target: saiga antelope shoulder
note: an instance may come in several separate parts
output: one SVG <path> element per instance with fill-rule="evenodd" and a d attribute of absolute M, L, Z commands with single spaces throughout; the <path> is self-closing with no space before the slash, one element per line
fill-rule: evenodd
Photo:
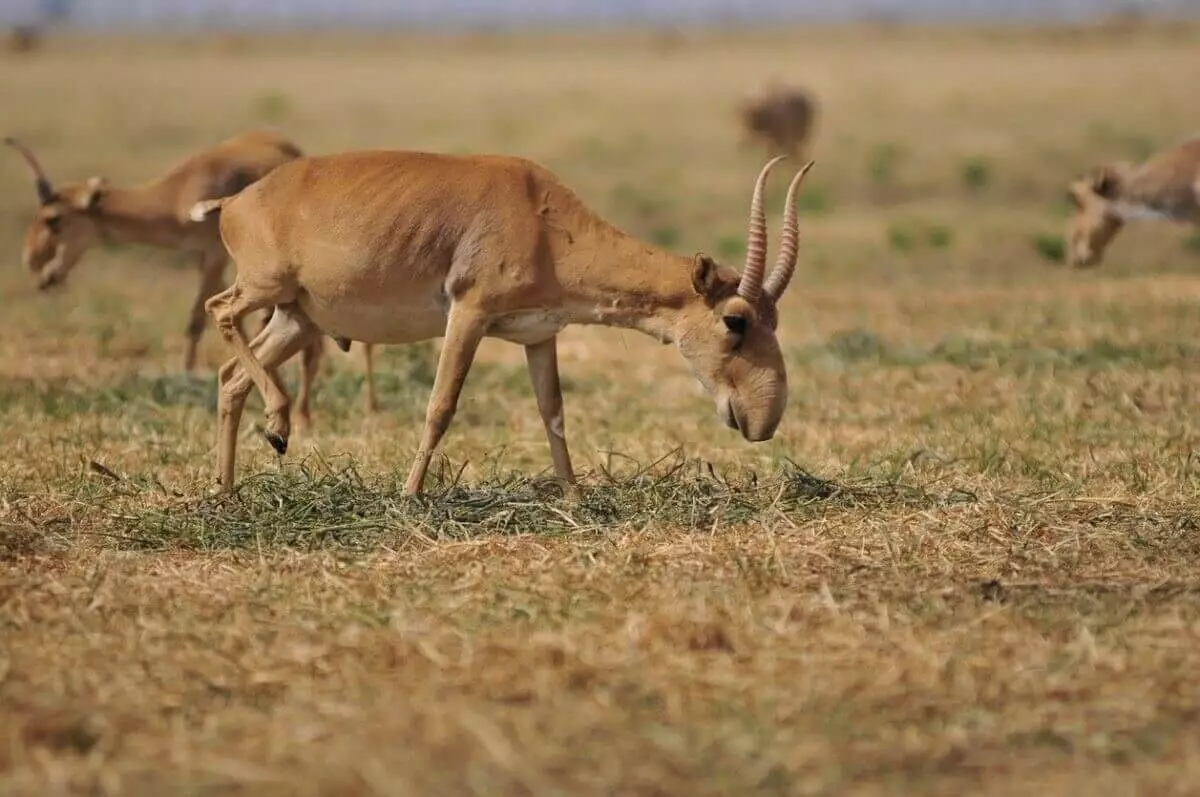
<path fill-rule="evenodd" d="M 219 480 L 225 490 L 233 485 L 238 427 L 248 393 L 255 386 L 265 399 L 267 437 L 279 453 L 287 451 L 289 399 L 275 369 L 321 333 L 348 340 L 399 344 L 444 337 L 420 444 L 405 485 L 408 493 L 420 492 L 431 458 L 454 414 L 463 384 L 482 338 L 495 337 L 522 345 L 557 477 L 573 492 L 575 480 L 566 443 L 555 336 L 568 324 L 596 324 L 632 328 L 676 346 L 716 403 L 718 416 L 752 442 L 772 438 L 787 404 L 786 370 L 776 335 L 778 301 L 792 279 L 799 241 L 794 196 L 811 163 L 801 169 L 789 187 L 777 263 L 769 275 L 765 273 L 766 246 L 763 189 L 774 159 L 760 172 L 752 196 L 746 262 L 740 276 L 704 255 L 681 256 L 659 249 L 608 224 L 544 167 L 520 158 L 377 151 L 305 158 L 289 163 L 231 199 L 200 203 L 192 212 L 197 221 L 220 211 L 220 232 L 238 270 L 234 284 L 208 301 L 206 308 L 237 354 L 219 372 L 218 424 Z M 275 306 L 271 323 L 250 343 L 237 324 L 246 313 Z"/>
<path fill-rule="evenodd" d="M 1154 155 L 1139 165 L 1119 162 L 1097 167 L 1086 175 L 1071 182 L 1067 194 L 1076 209 L 1067 227 L 1067 262 L 1078 268 L 1100 264 L 1106 249 L 1126 222 L 1140 220 L 1176 221 L 1200 225 L 1200 139 L 1193 139 Z"/>
<path fill-rule="evenodd" d="M 193 370 L 198 344 L 207 325 L 204 302 L 224 287 L 224 274 L 228 258 L 215 223 L 197 225 L 188 218 L 188 210 L 199 201 L 233 195 L 277 167 L 303 154 L 292 141 L 268 131 L 252 131 L 229 139 L 181 161 L 158 178 L 131 188 L 111 186 L 104 177 L 92 177 L 82 182 L 52 184 L 34 153 L 19 141 L 9 138 L 4 141 L 18 152 L 31 170 L 38 207 L 26 231 L 22 258 L 40 290 L 61 284 L 91 246 L 102 241 L 141 244 L 187 252 L 194 256 L 201 282 L 187 321 L 184 369 Z M 322 351 L 322 341 L 316 340 L 305 351 L 299 409 L 302 418 L 308 418 L 310 389 Z M 373 389 L 368 368 L 368 404 L 373 403 Z"/>

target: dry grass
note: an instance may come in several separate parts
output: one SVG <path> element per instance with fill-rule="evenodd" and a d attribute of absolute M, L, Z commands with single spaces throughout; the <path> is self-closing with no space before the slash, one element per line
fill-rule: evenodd
<path fill-rule="evenodd" d="M 1072 274 L 1043 260 L 1063 222 L 1062 186 L 1070 175 L 1106 157 L 1134 157 L 1193 133 L 1197 31 L 900 31 L 875 28 L 737 36 L 605 37 L 281 38 L 258 42 L 69 40 L 0 71 L 9 131 L 35 143 L 53 176 L 139 180 L 193 149 L 250 126 L 278 124 L 312 152 L 376 145 L 522 153 L 547 163 L 617 224 L 685 251 L 702 248 L 737 263 L 747 195 L 761 153 L 737 150 L 736 99 L 775 73 L 810 87 L 822 103 L 813 180 L 806 197 L 801 274 L 782 310 L 793 402 L 777 439 L 750 447 L 720 425 L 674 353 L 629 333 L 575 328 L 563 336 L 569 439 L 588 480 L 583 501 L 565 505 L 544 480 L 549 461 L 518 349 L 485 344 L 429 498 L 406 501 L 397 489 L 415 445 L 437 346 L 387 349 L 382 360 L 385 413 L 365 419 L 359 409 L 360 361 L 334 352 L 317 399 L 319 429 L 279 464 L 246 422 L 241 490 L 211 498 L 214 384 L 175 374 L 194 277 L 173 257 L 134 248 L 93 253 L 58 295 L 36 296 L 16 259 L 32 196 L 17 159 L 0 159 L 0 249 L 11 254 L 0 281 L 0 710 L 0 792 L 13 795 L 84 794 L 1186 794 L 1200 777 L 1200 589 L 1200 474 L 1193 417 L 1200 389 L 1200 289 L 1189 231 L 1152 225 L 1125 231 L 1100 271 Z M 228 355 L 208 338 L 208 367 Z"/>

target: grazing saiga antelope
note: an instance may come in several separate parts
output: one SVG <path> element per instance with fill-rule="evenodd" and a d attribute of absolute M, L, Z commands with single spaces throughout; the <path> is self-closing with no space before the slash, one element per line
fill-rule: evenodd
<path fill-rule="evenodd" d="M 815 103 L 806 91 L 772 82 L 760 95 L 743 102 L 739 110 L 743 131 L 748 142 L 758 140 L 766 147 L 769 156 L 782 154 L 798 158 L 810 138 L 816 113 Z"/>
<path fill-rule="evenodd" d="M 1156 220 L 1183 222 L 1200 225 L 1200 137 L 1159 153 L 1140 164 L 1119 162 L 1098 167 L 1069 185 L 1067 194 L 1077 210 L 1067 228 L 1067 262 L 1076 268 L 1099 265 L 1107 247 L 1127 221 Z"/>
<path fill-rule="evenodd" d="M 39 207 L 27 230 L 23 250 L 23 264 L 33 274 L 39 290 L 62 284 L 90 246 L 102 241 L 144 244 L 193 253 L 200 273 L 200 286 L 189 315 L 183 368 L 190 372 L 194 368 L 198 344 L 207 325 L 204 302 L 224 287 L 224 273 L 228 259 L 216 223 L 196 225 L 188 218 L 188 210 L 198 201 L 232 195 L 284 163 L 303 154 L 292 142 L 272 132 L 254 131 L 239 135 L 183 160 L 159 178 L 132 188 L 111 187 L 103 177 L 53 186 L 32 150 L 12 137 L 4 140 L 22 156 L 32 174 Z M 305 349 L 298 406 L 301 421 L 309 421 L 309 396 L 323 349 L 323 341 L 317 339 Z"/>
<path fill-rule="evenodd" d="M 30 54 L 41 48 L 42 42 L 42 33 L 36 25 L 23 24 L 10 27 L 7 38 L 7 48 L 9 52 L 17 54 Z"/>
<path fill-rule="evenodd" d="M 677 347 L 702 385 L 715 399 L 718 415 L 751 442 L 773 437 L 787 400 L 786 369 L 776 337 L 777 303 L 793 277 L 799 241 L 794 197 L 811 162 L 798 171 L 788 190 L 778 260 L 770 275 L 765 274 L 766 244 L 763 189 L 776 157 L 760 172 L 752 196 L 746 262 L 740 276 L 701 253 L 690 257 L 669 253 L 616 229 L 591 210 L 550 171 L 528 160 L 499 156 L 456 156 L 414 152 L 371 151 L 300 159 L 282 167 L 234 197 L 197 204 L 191 215 L 199 221 L 220 211 L 220 232 L 238 271 L 234 284 L 208 301 L 206 308 L 237 355 L 219 371 L 218 426 L 219 481 L 224 490 L 233 486 L 238 427 L 249 391 L 255 386 L 265 399 L 267 440 L 283 454 L 289 437 L 288 398 L 275 369 L 323 332 L 340 339 L 397 344 L 444 337 L 419 448 L 405 484 L 407 494 L 419 494 L 434 451 L 452 420 L 463 384 L 481 340 L 490 336 L 523 345 L 556 476 L 570 493 L 577 491 L 565 437 L 555 336 L 568 324 L 597 324 L 635 329 Z M 272 321 L 249 343 L 237 324 L 246 313 L 274 305 Z"/>

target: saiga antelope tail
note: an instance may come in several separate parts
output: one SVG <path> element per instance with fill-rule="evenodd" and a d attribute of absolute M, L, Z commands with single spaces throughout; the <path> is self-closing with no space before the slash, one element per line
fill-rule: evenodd
<path fill-rule="evenodd" d="M 198 202 L 192 206 L 188 213 L 190 220 L 198 222 L 203 221 L 212 215 L 220 211 L 221 208 L 236 195 L 215 199 L 202 201 Z"/>

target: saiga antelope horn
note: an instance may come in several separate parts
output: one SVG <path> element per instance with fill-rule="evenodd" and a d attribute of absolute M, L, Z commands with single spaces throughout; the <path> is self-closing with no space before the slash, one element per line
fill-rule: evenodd
<path fill-rule="evenodd" d="M 33 153 L 23 144 L 13 137 L 7 137 L 3 140 L 5 144 L 16 149 L 28 165 L 34 176 L 35 189 L 40 203 L 44 205 L 52 201 L 55 195 L 51 184 Z"/>
<path fill-rule="evenodd" d="M 809 160 L 794 177 L 786 194 L 784 217 L 780 239 L 780 248 L 776 263 L 764 286 L 765 293 L 777 302 L 792 280 L 797 260 L 799 231 L 795 201 L 798 190 L 805 176 L 816 161 Z"/>
<path fill-rule="evenodd" d="M 766 180 L 772 168 L 787 156 L 780 155 L 768 162 L 763 168 L 756 182 L 751 203 L 746 259 L 737 293 L 749 302 L 757 301 L 761 294 L 765 265 L 767 242 L 766 222 L 763 207 L 763 196 Z"/>

